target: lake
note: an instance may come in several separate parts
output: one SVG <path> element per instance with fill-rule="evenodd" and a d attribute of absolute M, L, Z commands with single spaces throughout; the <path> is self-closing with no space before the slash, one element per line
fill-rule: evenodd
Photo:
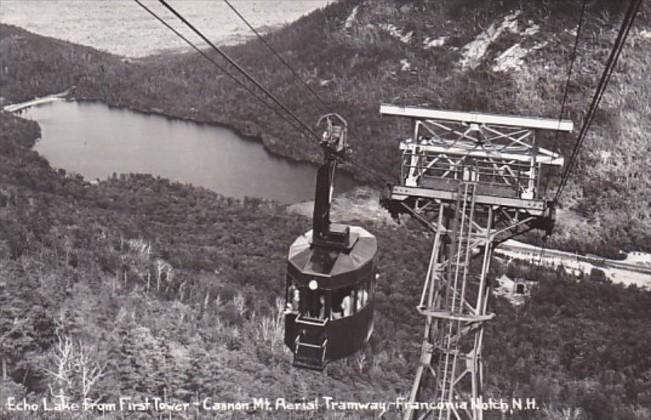
<path fill-rule="evenodd" d="M 80 174 L 87 180 L 105 179 L 115 173 L 146 173 L 207 188 L 226 196 L 241 198 L 245 196 L 259 197 L 284 203 L 293 203 L 313 199 L 317 167 L 311 164 L 294 162 L 271 154 L 259 142 L 244 138 L 227 128 L 185 121 L 109 107 L 100 103 L 58 101 L 28 108 L 19 115 L 39 122 L 43 137 L 35 144 L 35 150 L 47 159 L 53 167 Z M 355 187 L 354 180 L 339 172 L 336 179 L 337 192 L 348 191 Z"/>

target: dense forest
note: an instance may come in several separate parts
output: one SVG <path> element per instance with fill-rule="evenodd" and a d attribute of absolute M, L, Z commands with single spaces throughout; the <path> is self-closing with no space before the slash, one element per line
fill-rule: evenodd
<path fill-rule="evenodd" d="M 307 219 L 287 212 L 284 207 L 252 198 L 238 201 L 207 191 L 144 175 L 120 175 L 94 186 L 61 170 L 55 171 L 30 148 L 39 132 L 37 124 L 0 112 L 0 229 L 0 285 L 3 382 L 0 388 L 0 399 L 65 396 L 75 402 L 87 398 L 108 404 L 125 395 L 137 401 L 164 396 L 169 402 L 192 402 L 208 397 L 235 402 L 262 396 L 300 401 L 326 395 L 344 401 L 391 401 L 407 392 L 418 355 L 421 320 L 415 309 L 430 239 L 408 225 L 367 225 L 377 235 L 381 251 L 375 333 L 367 349 L 355 357 L 332 364 L 324 375 L 292 369 L 290 354 L 283 348 L 281 316 L 286 247 L 310 224 Z M 542 411 L 517 413 L 509 418 L 565 419 L 569 413 L 580 419 L 649 419 L 651 399 L 651 338 L 647 332 L 651 321 L 651 292 L 613 284 L 594 276 L 578 280 L 562 271 L 552 272 L 521 266 L 497 266 L 491 278 L 502 272 L 539 281 L 525 307 L 516 309 L 499 297 L 490 308 L 499 315 L 490 324 L 485 351 L 488 374 L 486 394 L 495 398 L 536 397 Z M 6 404 L 1 407 L 10 418 L 57 418 L 49 414 L 8 412 Z M 275 417 L 271 412 L 245 412 L 238 417 Z M 320 412 L 324 417 L 339 418 L 340 412 Z M 379 413 L 367 412 L 354 414 L 369 418 Z M 488 418 L 501 418 L 501 413 L 487 413 Z M 208 415 L 197 407 L 195 415 Z"/>
<path fill-rule="evenodd" d="M 171 402 L 194 402 L 210 397 L 227 403 L 263 397 L 299 402 L 327 395 L 342 401 L 392 401 L 408 392 L 419 355 L 422 320 L 415 310 L 432 238 L 411 224 L 363 223 L 377 236 L 381 250 L 375 331 L 368 348 L 354 357 L 330 365 L 324 374 L 295 370 L 282 343 L 281 314 L 286 251 L 293 239 L 309 228 L 310 221 L 277 204 L 254 198 L 235 200 L 210 191 L 146 175 L 120 174 L 92 186 L 79 176 L 54 169 L 31 148 L 40 134 L 37 124 L 0 111 L 0 416 L 7 418 L 69 418 L 71 413 L 9 412 L 7 399 L 69 398 L 109 404 L 126 395 L 138 403 L 157 396 Z M 530 56 L 524 76 L 492 72 L 488 63 L 462 73 L 454 66 L 459 51 L 417 49 L 424 36 L 448 35 L 448 46 L 460 48 L 489 23 L 523 2 L 442 2 L 372 1 L 340 1 L 268 36 L 271 41 L 355 128 L 355 156 L 375 169 L 397 168 L 396 142 L 408 128 L 377 117 L 379 102 L 422 103 L 449 108 L 557 116 L 564 67 L 567 63 L 563 48 L 539 50 Z M 536 398 L 541 410 L 516 412 L 505 417 L 515 419 L 639 420 L 651 418 L 651 291 L 609 283 L 596 273 L 579 279 L 559 271 L 496 263 L 489 277 L 507 274 L 538 281 L 528 302 L 517 308 L 501 297 L 493 298 L 485 348 L 486 396 L 498 398 Z M 201 121 L 226 124 L 260 137 L 271 150 L 298 159 L 316 159 L 317 148 L 263 111 L 193 53 L 132 61 L 0 24 L 0 95 L 9 103 L 74 88 L 74 97 Z M 649 56 L 639 47 L 625 54 L 590 142 L 618 153 L 628 164 L 606 166 L 588 150 L 562 210 L 572 225 L 561 225 L 556 242 L 586 250 L 613 251 L 605 246 L 649 249 L 649 179 L 642 170 L 648 163 L 648 141 L 641 139 L 648 121 L 648 108 L 634 106 L 650 98 Z M 608 1 L 591 2 L 591 19 L 569 102 L 569 115 L 578 121 L 618 22 L 620 8 Z M 321 111 L 255 41 L 229 49 L 307 120 L 315 119 Z M 572 26 L 574 3 L 549 1 L 517 18 L 541 23 L 541 39 L 556 30 L 552 43 L 567 48 L 573 39 L 562 30 Z M 316 413 L 281 412 L 284 417 L 373 418 L 378 412 L 324 411 Z M 387 21 L 416 36 L 406 45 L 379 26 Z M 279 413 L 252 410 L 232 413 L 235 418 L 277 418 Z M 510 33 L 489 51 L 494 55 L 515 41 Z M 150 410 L 132 414 L 147 418 L 167 414 Z M 190 416 L 212 418 L 212 414 L 195 407 Z M 401 71 L 400 62 L 406 55 L 414 71 Z M 505 419 L 501 412 L 486 412 L 486 419 Z M 647 4 L 639 21 L 645 25 L 650 17 Z M 344 23 L 357 5 L 358 10 L 349 28 Z M 79 415 L 91 418 L 103 414 L 97 409 Z M 635 41 L 647 49 L 650 41 L 640 38 Z M 123 418 L 115 411 L 104 418 Z"/>

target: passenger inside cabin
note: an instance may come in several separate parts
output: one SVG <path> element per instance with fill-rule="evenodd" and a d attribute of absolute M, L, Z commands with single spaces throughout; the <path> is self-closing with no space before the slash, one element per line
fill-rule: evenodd
<path fill-rule="evenodd" d="M 293 282 L 288 286 L 287 297 L 286 312 L 298 312 L 299 308 L 300 300 L 300 294 L 299 290 Z"/>
<path fill-rule="evenodd" d="M 308 299 L 308 308 L 307 315 L 314 319 L 326 319 L 327 309 L 326 300 L 324 294 L 319 294 L 318 300 L 314 295 L 314 300 Z"/>
<path fill-rule="evenodd" d="M 351 291 L 351 295 L 346 295 L 342 300 L 341 308 L 342 308 L 343 317 L 351 316 L 353 312 L 353 304 L 354 300 Z"/>
<path fill-rule="evenodd" d="M 332 310 L 331 319 L 338 319 L 349 316 L 353 315 L 355 307 L 355 290 L 351 288 L 347 288 L 342 290 L 338 290 L 333 293 L 332 304 Z"/>
<path fill-rule="evenodd" d="M 325 298 L 322 294 L 319 298 L 319 314 L 318 318 L 321 319 L 325 319 L 326 305 Z"/>
<path fill-rule="evenodd" d="M 287 312 L 291 312 L 293 308 L 292 303 L 293 295 L 295 287 L 293 283 L 292 283 L 288 286 L 287 290 L 286 299 L 286 304 L 285 311 Z"/>
<path fill-rule="evenodd" d="M 299 288 L 294 288 L 292 296 L 292 309 L 294 312 L 298 312 L 299 308 L 300 300 L 300 293 L 298 289 Z"/>
<path fill-rule="evenodd" d="M 366 306 L 368 299 L 368 293 L 365 285 L 362 285 L 358 291 L 357 296 L 357 306 L 356 310 L 359 311 L 364 307 Z"/>

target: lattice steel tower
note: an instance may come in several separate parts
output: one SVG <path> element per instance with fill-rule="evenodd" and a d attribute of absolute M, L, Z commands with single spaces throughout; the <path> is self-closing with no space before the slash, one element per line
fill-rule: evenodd
<path fill-rule="evenodd" d="M 542 165 L 562 166 L 564 160 L 558 154 L 535 145 L 535 130 L 572 131 L 573 125 L 571 121 L 459 112 L 382 105 L 380 111 L 382 115 L 407 117 L 413 120 L 413 137 L 399 143 L 402 154 L 400 185 L 392 187 L 390 198 L 384 202 L 394 216 L 401 212 L 408 212 L 434 232 L 432 249 L 418 310 L 426 318 L 420 361 L 403 418 L 465 419 L 480 420 L 484 417 L 481 407 L 483 373 L 482 346 L 484 335 L 484 323 L 495 315 L 486 311 L 491 286 L 487 277 L 494 247 L 503 240 L 532 229 L 552 230 L 554 222 L 553 204 L 540 196 L 539 184 Z M 478 274 L 470 272 L 470 261 L 475 258 L 481 258 L 481 268 Z"/>

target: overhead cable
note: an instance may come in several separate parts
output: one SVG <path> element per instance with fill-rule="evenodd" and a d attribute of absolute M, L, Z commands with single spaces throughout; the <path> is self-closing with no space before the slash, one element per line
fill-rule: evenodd
<path fill-rule="evenodd" d="M 145 5 L 139 0 L 134 0 L 136 3 L 167 28 L 197 52 L 209 61 L 223 73 L 237 84 L 243 88 L 248 92 L 256 99 L 266 107 L 270 109 L 291 126 L 298 128 L 293 121 L 287 119 L 286 116 L 279 111 L 261 97 L 250 87 L 237 78 L 221 65 L 174 28 L 167 22 L 156 14 L 156 13 Z"/>
<path fill-rule="evenodd" d="M 263 35 L 259 33 L 239 11 L 232 4 L 229 0 L 223 0 L 229 7 L 248 27 L 257 37 L 291 72 L 294 76 L 316 99 L 322 106 L 322 110 L 327 111 L 329 106 L 314 90 L 282 56 L 264 37 Z"/>
<path fill-rule="evenodd" d="M 295 121 L 310 135 L 318 141 L 321 141 L 321 137 L 317 134 L 293 112 L 289 109 L 274 95 L 259 82 L 220 48 L 212 42 L 200 31 L 178 12 L 165 0 L 158 0 L 164 6 L 213 49 L 217 52 L 251 82 L 262 91 L 277 105 Z"/>
<path fill-rule="evenodd" d="M 246 25 L 256 36 L 278 59 L 293 75 L 312 95 L 320 103 L 322 111 L 327 111 L 331 107 L 298 73 L 291 64 L 288 63 L 282 56 L 255 28 L 238 10 L 229 0 L 223 0 L 228 6 Z M 350 156 L 340 158 L 348 161 L 352 164 L 380 179 L 384 182 L 392 182 L 389 177 L 387 177 L 372 169 L 352 159 Z M 349 128 L 349 132 L 353 137 L 358 138 L 351 128 Z"/>
<path fill-rule="evenodd" d="M 593 121 L 606 88 L 609 82 L 635 18 L 639 10 L 642 0 L 631 0 L 626 14 L 623 20 L 616 40 L 610 55 L 606 63 L 605 67 L 586 115 L 585 120 L 578 137 L 569 160 L 562 175 L 560 184 L 553 201 L 557 203 L 566 185 L 572 170 L 574 168 L 579 151 L 586 137 L 587 132 Z"/>
<path fill-rule="evenodd" d="M 261 90 L 276 104 L 291 117 L 291 120 L 265 100 L 252 89 L 232 74 L 188 39 L 181 34 L 163 19 L 139 0 L 133 0 L 140 6 L 182 40 L 214 65 L 220 70 L 264 105 L 270 109 L 299 132 L 304 130 L 319 141 L 322 139 L 307 125 L 303 122 L 276 97 L 258 81 L 254 78 L 218 47 L 208 40 L 203 34 L 178 12 L 164 0 L 158 1 L 187 26 L 214 50 L 216 51 L 250 81 Z M 346 155 L 337 155 L 342 161 L 346 161 L 362 170 L 367 172 L 386 183 L 390 183 L 389 179 L 371 168 L 366 166 Z"/>

